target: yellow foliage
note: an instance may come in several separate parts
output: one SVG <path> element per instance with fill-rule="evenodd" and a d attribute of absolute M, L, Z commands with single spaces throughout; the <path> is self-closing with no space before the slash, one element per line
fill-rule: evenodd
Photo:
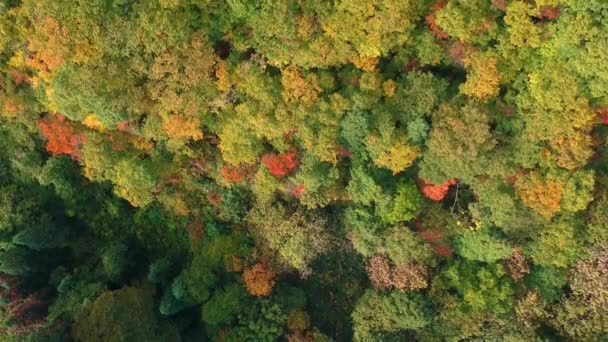
<path fill-rule="evenodd" d="M 219 91 L 229 91 L 232 85 L 229 76 L 227 68 L 226 63 L 220 60 L 218 60 L 215 66 L 215 75 L 217 79 L 216 85 Z"/>
<path fill-rule="evenodd" d="M 551 146 L 555 151 L 556 157 L 555 155 L 556 164 L 559 166 L 569 170 L 574 170 L 581 167 L 584 167 L 587 163 L 589 159 L 593 154 L 591 136 L 583 133 L 581 133 L 571 136 L 563 136 L 551 142 Z"/>
<path fill-rule="evenodd" d="M 507 10 L 507 15 L 503 18 L 508 27 L 509 37 L 511 44 L 517 47 L 530 47 L 535 48 L 541 46 L 541 28 L 534 24 L 531 16 L 537 13 L 530 4 L 520 0 L 516 0 L 509 4 Z"/>
<path fill-rule="evenodd" d="M 410 167 L 413 163 L 421 154 L 420 148 L 399 141 L 392 146 L 386 151 L 380 154 L 378 158 L 374 161 L 377 165 L 391 170 L 394 175 Z"/>
<path fill-rule="evenodd" d="M 289 66 L 283 70 L 281 76 L 281 81 L 283 88 L 282 96 L 286 102 L 296 102 L 300 101 L 307 105 L 312 105 L 317 101 L 318 95 L 322 90 L 318 83 L 316 75 L 311 74 L 306 77 L 304 77 L 296 66 Z"/>
<path fill-rule="evenodd" d="M 397 88 L 395 81 L 391 80 L 388 80 L 383 83 L 383 90 L 384 96 L 389 97 L 393 97 L 396 91 L 396 86 Z"/>
<path fill-rule="evenodd" d="M 378 62 L 378 58 L 376 57 L 360 56 L 362 55 L 356 54 L 353 59 L 353 63 L 357 68 L 367 72 L 374 72 L 376 69 Z"/>
<path fill-rule="evenodd" d="M 310 15 L 299 16 L 298 20 L 297 33 L 299 38 L 305 39 L 310 38 L 314 34 L 318 27 L 318 22 L 317 24 L 315 17 Z"/>
<path fill-rule="evenodd" d="M 200 119 L 196 118 L 186 118 L 176 115 L 172 115 L 164 119 L 163 126 L 164 131 L 172 138 L 178 138 L 191 139 L 195 141 L 203 139 L 203 133 L 200 127 Z"/>
<path fill-rule="evenodd" d="M 96 130 L 101 131 L 105 130 L 103 125 L 98 119 L 95 113 L 90 113 L 92 114 L 87 115 L 82 122 L 85 126 Z"/>
<path fill-rule="evenodd" d="M 498 60 L 494 57 L 482 57 L 481 55 L 477 54 L 464 59 L 464 65 L 467 70 L 467 79 L 465 83 L 460 86 L 461 92 L 478 100 L 483 101 L 487 100 L 492 97 L 498 95 L 500 80 L 500 76 L 496 65 Z"/>

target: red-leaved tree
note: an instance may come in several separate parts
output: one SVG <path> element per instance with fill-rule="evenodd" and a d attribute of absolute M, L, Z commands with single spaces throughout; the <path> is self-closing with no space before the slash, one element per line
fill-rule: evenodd
<path fill-rule="evenodd" d="M 426 197 L 434 201 L 441 201 L 447 194 L 450 186 L 456 184 L 456 179 L 450 179 L 442 184 L 433 184 L 424 179 L 420 179 L 419 184 L 421 191 L 424 195 Z"/>
<path fill-rule="evenodd" d="M 42 134 L 47 140 L 46 149 L 54 155 L 65 154 L 69 155 L 75 160 L 80 161 L 82 156 L 81 153 L 80 148 L 84 142 L 84 137 L 80 134 L 78 134 L 73 124 L 63 116 L 60 114 L 49 114 L 38 121 L 38 126 Z"/>
<path fill-rule="evenodd" d="M 281 178 L 289 173 L 299 165 L 299 161 L 295 151 L 294 151 L 284 153 L 280 154 L 266 154 L 262 157 L 261 161 L 268 169 L 271 174 L 277 178 Z"/>

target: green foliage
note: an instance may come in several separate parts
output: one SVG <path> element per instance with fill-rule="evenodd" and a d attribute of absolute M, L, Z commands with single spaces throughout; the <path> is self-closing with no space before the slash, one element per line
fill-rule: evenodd
<path fill-rule="evenodd" d="M 399 265 L 415 262 L 422 264 L 428 264 L 433 265 L 435 260 L 434 253 L 429 245 L 424 242 L 421 238 L 406 227 L 402 226 L 396 226 L 391 228 L 385 233 L 383 246 L 387 254 L 393 262 Z"/>
<path fill-rule="evenodd" d="M 251 232 L 259 246 L 266 249 L 269 254 L 276 256 L 278 262 L 283 265 L 305 274 L 309 272 L 309 264 L 317 257 L 327 251 L 330 243 L 325 221 L 314 214 L 301 211 L 290 213 L 283 206 L 276 205 L 272 206 L 259 206 L 252 209 L 247 216 L 247 221 L 253 226 Z"/>
<path fill-rule="evenodd" d="M 250 307 L 243 313 L 238 316 L 238 323 L 235 329 L 227 336 L 227 341 L 260 341 L 269 342 L 274 341 L 283 333 L 285 324 L 287 320 L 287 316 L 278 304 L 274 304 L 268 300 L 261 300 L 254 305 Z"/>
<path fill-rule="evenodd" d="M 580 239 L 577 225 L 580 224 L 576 219 L 566 217 L 555 220 L 552 224 L 542 227 L 537 234 L 537 238 L 528 246 L 527 253 L 532 257 L 536 264 L 544 266 L 567 267 L 571 265 L 578 259 L 583 256 L 581 238 Z"/>
<path fill-rule="evenodd" d="M 502 264 L 492 264 L 486 265 L 478 262 L 458 261 L 453 261 L 446 265 L 444 269 L 433 279 L 433 291 L 441 297 L 447 297 L 445 301 L 451 301 L 447 298 L 453 296 L 448 294 L 452 290 L 455 294 L 455 299 L 459 309 L 465 312 L 480 313 L 491 313 L 500 316 L 507 316 L 512 310 L 514 288 L 505 268 Z"/>
<path fill-rule="evenodd" d="M 103 293 L 93 302 L 82 308 L 76 316 L 72 335 L 75 340 L 84 341 L 114 341 L 149 340 L 168 341 L 175 337 L 175 332 L 170 330 L 161 331 L 158 320 L 154 313 L 152 293 L 148 290 L 134 287 L 126 287 L 115 291 L 107 291 Z"/>
<path fill-rule="evenodd" d="M 10 341 L 118 340 L 325 341 L 474 341 L 606 340 L 605 247 L 608 243 L 607 181 L 608 103 L 608 6 L 604 0 L 329 1 L 59 0 L 0 0 L 0 298 L 0 335 Z M 250 296 L 243 285 L 255 264 L 272 276 L 274 289 L 263 298 Z M 384 285 L 408 283 L 418 284 L 412 291 L 390 292 Z"/>
<path fill-rule="evenodd" d="M 494 236 L 486 230 L 477 230 L 464 233 L 458 240 L 456 245 L 458 254 L 471 261 L 480 261 L 490 263 L 496 262 L 497 260 L 506 259 L 511 255 L 511 248 L 504 240 Z"/>
<path fill-rule="evenodd" d="M 202 319 L 205 324 L 213 327 L 230 324 L 236 317 L 236 314 L 241 311 L 243 303 L 247 296 L 244 288 L 237 284 L 231 284 L 223 289 L 216 290 L 213 296 L 202 307 Z"/>
<path fill-rule="evenodd" d="M 407 222 L 414 218 L 422 208 L 424 204 L 424 200 L 415 183 L 411 181 L 407 182 L 401 183 L 396 187 L 396 193 L 389 205 L 381 206 L 379 207 L 380 211 L 379 215 L 382 220 L 389 224 L 395 224 L 399 222 Z M 386 206 L 390 207 L 385 209 Z"/>
<path fill-rule="evenodd" d="M 430 307 L 421 296 L 397 292 L 380 293 L 369 289 L 359 300 L 353 312 L 352 317 L 354 328 L 354 340 L 358 341 L 381 340 L 384 335 L 396 334 L 402 331 L 419 329 L 429 324 L 431 320 L 430 315 Z"/>

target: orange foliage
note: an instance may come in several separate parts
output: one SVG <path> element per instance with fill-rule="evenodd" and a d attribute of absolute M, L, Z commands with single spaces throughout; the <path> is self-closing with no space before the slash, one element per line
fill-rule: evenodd
<path fill-rule="evenodd" d="M 122 132 L 129 133 L 132 131 L 131 124 L 127 121 L 118 122 L 116 126 L 118 131 Z"/>
<path fill-rule="evenodd" d="M 420 179 L 419 184 L 422 193 L 426 197 L 434 201 L 440 201 L 446 196 L 450 186 L 456 184 L 456 179 L 450 179 L 445 182 L 441 184 L 436 185 L 431 183 L 424 179 Z"/>
<path fill-rule="evenodd" d="M 229 182 L 239 182 L 243 181 L 246 177 L 246 173 L 245 172 L 242 168 L 228 165 L 224 165 L 221 169 L 221 174 L 224 179 Z"/>
<path fill-rule="evenodd" d="M 226 92 L 230 90 L 232 85 L 229 76 L 227 68 L 226 63 L 220 60 L 218 60 L 215 66 L 215 75 L 217 79 L 217 86 L 218 90 Z"/>
<path fill-rule="evenodd" d="M 427 25 L 435 37 L 439 39 L 448 39 L 448 34 L 443 31 L 436 23 L 436 12 L 442 9 L 447 4 L 445 0 L 437 0 L 433 5 L 431 11 L 425 18 Z"/>
<path fill-rule="evenodd" d="M 221 206 L 222 200 L 220 194 L 215 191 L 210 191 L 209 193 L 208 191 L 207 198 L 208 202 L 215 207 L 218 208 Z"/>
<path fill-rule="evenodd" d="M 182 138 L 195 140 L 195 141 L 203 139 L 203 133 L 200 128 L 200 119 L 196 118 L 186 118 L 175 115 L 171 115 L 163 124 L 163 128 L 169 137 Z"/>
<path fill-rule="evenodd" d="M 544 177 L 537 173 L 531 173 L 530 175 L 518 178 L 515 184 L 515 192 L 524 204 L 546 219 L 551 219 L 560 209 L 560 204 L 565 184 L 561 181 L 555 180 L 549 177 Z"/>
<path fill-rule="evenodd" d="M 249 269 L 244 271 L 243 276 L 244 283 L 247 290 L 251 295 L 261 297 L 269 295 L 273 288 L 275 284 L 275 273 L 262 263 L 258 263 Z"/>
<path fill-rule="evenodd" d="M 278 178 L 282 177 L 286 175 L 299 165 L 299 160 L 297 159 L 296 152 L 292 151 L 276 155 L 277 154 L 267 154 L 263 156 L 261 160 L 263 164 L 267 167 L 270 173 L 274 176 Z"/>
<path fill-rule="evenodd" d="M 538 18 L 543 19 L 549 20 L 553 20 L 559 18 L 561 13 L 561 9 L 559 7 L 549 6 L 543 6 L 540 10 L 540 12 Z"/>
<path fill-rule="evenodd" d="M 27 62 L 31 67 L 40 71 L 43 78 L 47 77 L 54 71 L 64 64 L 69 54 L 68 44 L 65 43 L 68 41 L 68 30 L 60 24 L 57 20 L 51 17 L 46 17 L 38 26 L 38 34 L 34 35 L 29 38 L 29 47 L 32 52 Z"/>
<path fill-rule="evenodd" d="M 54 155 L 65 154 L 70 155 L 74 160 L 81 161 L 81 153 L 80 148 L 84 141 L 84 137 L 77 133 L 72 123 L 63 116 L 59 114 L 49 114 L 42 119 L 38 120 L 38 126 L 42 134 L 47 140 L 46 149 Z"/>

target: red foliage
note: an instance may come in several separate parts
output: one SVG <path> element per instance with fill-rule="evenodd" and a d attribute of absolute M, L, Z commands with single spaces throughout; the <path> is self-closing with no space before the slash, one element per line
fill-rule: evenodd
<path fill-rule="evenodd" d="M 286 192 L 291 196 L 296 197 L 296 198 L 301 196 L 305 191 L 305 186 L 300 184 L 301 185 L 289 184 Z"/>
<path fill-rule="evenodd" d="M 446 245 L 439 245 L 435 246 L 435 251 L 436 251 L 438 255 L 446 257 L 451 256 L 453 253 L 453 249 Z"/>
<path fill-rule="evenodd" d="M 404 65 L 401 69 L 401 71 L 405 72 L 409 72 L 420 68 L 420 63 L 418 59 L 416 58 L 411 58 L 408 62 L 408 63 Z"/>
<path fill-rule="evenodd" d="M 16 86 L 17 85 L 18 86 L 22 84 L 23 83 L 29 83 L 30 81 L 28 75 L 22 73 L 14 69 L 10 69 L 10 74 Z"/>
<path fill-rule="evenodd" d="M 352 156 L 352 152 L 347 148 L 342 146 L 338 146 L 337 151 L 337 153 L 338 157 L 343 158 L 349 158 Z"/>
<path fill-rule="evenodd" d="M 419 233 L 420 237 L 423 239 L 433 247 L 439 256 L 447 257 L 453 255 L 453 249 L 446 244 L 443 240 L 444 236 L 439 231 L 432 229 L 424 230 Z"/>
<path fill-rule="evenodd" d="M 76 132 L 73 124 L 63 116 L 59 114 L 50 114 L 42 119 L 38 120 L 38 126 L 41 132 L 47 139 L 46 149 L 54 155 L 65 154 L 69 154 L 74 160 L 81 161 L 81 153 L 80 148 L 84 141 L 84 137 Z"/>
<path fill-rule="evenodd" d="M 540 13 L 538 17 L 538 18 L 542 19 L 551 20 L 558 19 L 561 13 L 561 9 L 558 7 L 549 6 L 545 6 L 540 9 Z"/>
<path fill-rule="evenodd" d="M 471 55 L 475 49 L 470 45 L 459 40 L 453 43 L 450 47 L 448 52 L 450 56 L 454 61 L 457 65 L 464 66 L 464 59 Z"/>
<path fill-rule="evenodd" d="M 433 5 L 431 11 L 425 18 L 425 20 L 429 28 L 435 37 L 442 40 L 448 38 L 448 34 L 443 31 L 435 22 L 436 16 L 436 12 L 443 8 L 448 3 L 444 0 L 437 0 Z"/>
<path fill-rule="evenodd" d="M 0 295 L 5 301 L 5 306 L 10 319 L 13 323 L 7 330 L 14 334 L 27 335 L 36 331 L 40 331 L 44 327 L 43 323 L 48 306 L 48 302 L 44 300 L 36 293 L 32 293 L 26 290 L 22 285 L 22 278 L 2 274 L 0 277 Z M 1 334 L 3 329 L 0 329 Z"/>
<path fill-rule="evenodd" d="M 270 173 L 274 176 L 278 178 L 282 177 L 286 175 L 299 165 L 299 161 L 297 158 L 296 152 L 292 151 L 276 155 L 277 154 L 267 154 L 263 156 L 261 161 L 268 168 Z"/>
<path fill-rule="evenodd" d="M 424 196 L 434 201 L 440 201 L 446 196 L 450 186 L 456 184 L 456 179 L 448 179 L 445 183 L 436 185 L 431 183 L 424 179 L 420 179 L 419 185 Z"/>
<path fill-rule="evenodd" d="M 608 124 L 608 107 L 604 107 L 597 109 L 596 112 L 602 124 Z"/>

